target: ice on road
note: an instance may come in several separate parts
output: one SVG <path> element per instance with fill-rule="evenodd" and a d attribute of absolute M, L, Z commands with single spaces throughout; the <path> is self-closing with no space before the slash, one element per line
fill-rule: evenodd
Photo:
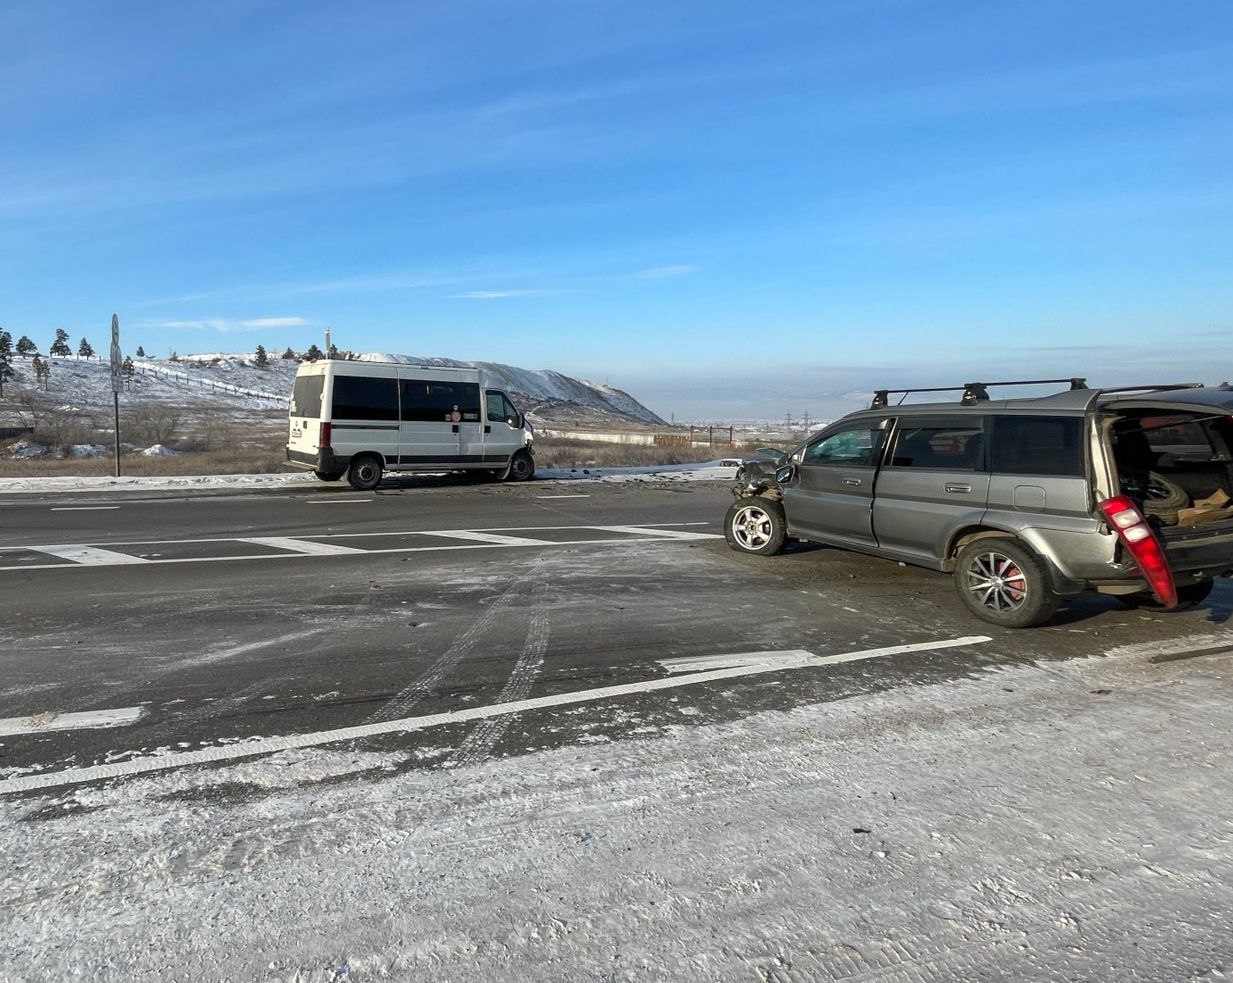
<path fill-rule="evenodd" d="M 720 724 L 655 729 L 638 738 L 559 749 L 450 769 L 406 770 L 414 748 L 304 750 L 220 769 L 195 769 L 43 797 L 0 800 L 0 843 L 5 859 L 0 976 L 110 979 L 791 980 L 1174 980 L 1223 977 L 1233 970 L 1227 915 L 1233 908 L 1233 778 L 1230 659 L 1209 647 L 1203 657 L 1160 661 L 1126 650 L 1110 658 L 980 673 L 960 681 L 890 691 Z"/>

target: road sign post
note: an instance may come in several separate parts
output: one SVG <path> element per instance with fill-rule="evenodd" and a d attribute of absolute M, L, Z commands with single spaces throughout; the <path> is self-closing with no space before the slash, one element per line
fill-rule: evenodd
<path fill-rule="evenodd" d="M 121 467 L 120 435 L 118 402 L 123 380 L 123 370 L 119 339 L 119 324 L 118 315 L 113 313 L 111 324 L 111 343 L 110 354 L 113 397 L 114 421 L 115 476 L 120 477 Z"/>

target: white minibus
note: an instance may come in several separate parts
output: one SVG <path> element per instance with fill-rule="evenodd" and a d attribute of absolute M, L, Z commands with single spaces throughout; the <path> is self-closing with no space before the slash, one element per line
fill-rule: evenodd
<path fill-rule="evenodd" d="M 423 472 L 462 471 L 485 473 L 502 480 L 526 481 L 534 475 L 533 430 L 505 392 L 488 386 L 481 369 L 419 366 L 387 362 L 324 360 L 299 365 L 289 405 L 288 463 L 313 470 L 323 481 L 337 481 L 345 475 L 356 490 L 375 489 L 385 471 Z"/>

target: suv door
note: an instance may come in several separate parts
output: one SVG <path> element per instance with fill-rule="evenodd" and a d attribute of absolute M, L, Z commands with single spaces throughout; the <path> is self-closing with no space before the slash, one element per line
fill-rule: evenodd
<path fill-rule="evenodd" d="M 990 480 L 985 461 L 985 420 L 982 416 L 966 413 L 959 416 L 901 416 L 878 478 L 877 496 L 872 509 L 873 529 L 878 545 L 936 569 L 953 531 L 967 525 L 978 525 L 986 509 Z"/>
<path fill-rule="evenodd" d="M 804 537 L 842 545 L 870 546 L 874 544 L 871 521 L 874 479 L 883 442 L 885 420 L 868 419 L 841 425 L 816 437 L 798 453 L 797 482 L 784 488 L 784 506 L 790 533 Z"/>

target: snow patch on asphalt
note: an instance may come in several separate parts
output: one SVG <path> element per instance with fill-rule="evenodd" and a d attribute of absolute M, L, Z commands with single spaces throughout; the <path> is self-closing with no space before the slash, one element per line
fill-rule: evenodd
<path fill-rule="evenodd" d="M 0 493 L 87 492 L 127 490 L 170 490 L 280 488 L 292 490 L 322 484 L 310 471 L 290 473 L 182 476 L 57 476 L 0 478 Z M 589 480 L 608 484 L 636 482 L 684 482 L 733 479 L 737 464 L 717 461 L 711 463 L 655 467 L 604 469 L 543 469 L 537 473 L 537 481 L 568 481 Z"/>
<path fill-rule="evenodd" d="M 287 980 L 409 978 L 474 980 L 577 979 L 1019 979 L 1152 980 L 1220 976 L 1233 956 L 1224 918 L 1233 905 L 1233 736 L 1225 724 L 1233 686 L 1226 662 L 1152 664 L 1140 657 L 1015 668 L 942 684 L 912 687 L 639 739 L 560 749 L 462 767 L 344 780 L 347 774 L 398 767 L 399 758 L 373 752 L 297 751 L 221 768 L 146 777 L 111 786 L 0 802 L 0 842 L 7 864 L 0 961 L 12 974 L 154 981 L 191 965 L 193 976 Z M 239 782 L 269 790 L 257 800 L 195 799 L 187 793 Z M 292 788 L 301 775 L 342 782 Z"/>

